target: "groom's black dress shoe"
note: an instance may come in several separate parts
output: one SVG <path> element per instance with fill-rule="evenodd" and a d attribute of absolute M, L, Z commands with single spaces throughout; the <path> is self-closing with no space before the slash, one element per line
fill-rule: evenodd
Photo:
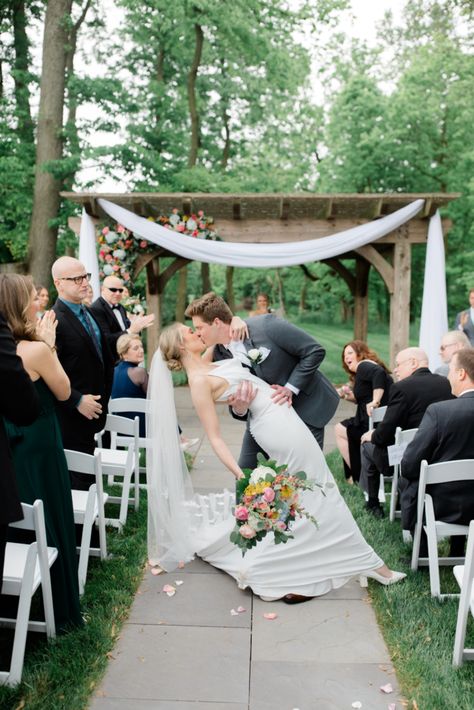
<path fill-rule="evenodd" d="M 282 599 L 285 603 L 290 604 L 297 604 L 305 602 L 310 600 L 314 597 L 310 597 L 296 594 L 286 594 Z"/>

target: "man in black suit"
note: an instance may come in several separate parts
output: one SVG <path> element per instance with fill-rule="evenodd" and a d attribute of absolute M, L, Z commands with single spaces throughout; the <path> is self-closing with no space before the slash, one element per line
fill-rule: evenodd
<path fill-rule="evenodd" d="M 192 302 L 186 311 L 186 316 L 192 318 L 194 327 L 206 346 L 214 346 L 213 357 L 215 361 L 237 356 L 245 365 L 251 365 L 252 349 L 257 354 L 259 361 L 252 368 L 256 375 L 271 385 L 274 390 L 273 401 L 284 406 L 292 406 L 308 427 L 322 448 L 325 424 L 331 419 L 339 404 L 339 396 L 332 385 L 318 369 L 325 356 L 325 349 L 303 330 L 271 314 L 256 316 L 247 320 L 248 337 L 242 341 L 233 341 L 231 337 L 231 323 L 233 315 L 225 300 L 211 292 Z M 262 451 L 251 435 L 247 427 L 238 464 L 243 468 L 252 468 L 256 466 L 258 452 Z M 243 401 L 244 407 L 240 410 L 240 400 L 233 405 L 235 415 L 245 417 L 248 403 Z"/>
<path fill-rule="evenodd" d="M 394 373 L 398 381 L 391 387 L 387 409 L 383 421 L 378 424 L 376 428 L 365 433 L 361 439 L 361 474 L 360 483 L 369 495 L 367 510 L 376 517 L 383 517 L 384 513 L 378 499 L 380 475 L 388 471 L 389 467 L 388 463 L 387 446 L 394 444 L 396 428 L 409 429 L 418 427 L 429 404 L 453 398 L 450 385 L 446 378 L 431 373 L 428 367 L 428 358 L 425 352 L 419 348 L 412 347 L 401 351 L 396 357 Z"/>
<path fill-rule="evenodd" d="M 93 316 L 107 340 L 111 351 L 116 361 L 117 359 L 116 345 L 118 338 L 126 332 L 130 334 L 139 334 L 143 328 L 147 328 L 154 322 L 154 314 L 140 316 L 138 314 L 131 322 L 125 309 L 120 302 L 122 300 L 124 289 L 123 283 L 120 278 L 112 275 L 104 279 L 101 291 L 101 295 L 92 305 L 90 310 Z"/>
<path fill-rule="evenodd" d="M 16 343 L 4 317 L 0 313 L 0 388 L 1 392 L 0 407 L 0 592 L 3 579 L 3 570 L 7 528 L 8 524 L 22 519 L 23 517 L 15 480 L 12 460 L 2 417 L 6 417 L 15 424 L 19 426 L 28 426 L 37 418 L 40 412 L 40 404 L 36 391 L 30 378 L 23 367 L 21 359 L 16 355 Z"/>
<path fill-rule="evenodd" d="M 474 459 L 474 349 L 457 351 L 450 363 L 448 377 L 455 399 L 433 404 L 428 407 L 422 420 L 417 434 L 406 450 L 401 463 L 401 507 L 403 528 L 413 530 L 416 522 L 416 504 L 421 461 L 426 459 L 429 464 L 463 459 Z M 432 495 L 436 518 L 445 522 L 466 525 L 474 518 L 474 482 L 468 481 L 429 485 L 427 491 Z M 464 546 L 464 539 L 458 536 L 452 538 L 451 555 L 463 554 L 458 544 L 454 550 L 453 542 L 460 541 Z"/>
<path fill-rule="evenodd" d="M 81 262 L 71 257 L 61 257 L 53 264 L 52 271 L 53 278 L 58 294 L 58 298 L 53 308 L 57 318 L 56 345 L 59 359 L 71 382 L 71 396 L 67 401 L 58 403 L 58 415 L 61 427 L 64 447 L 70 449 L 92 454 L 95 447 L 94 434 L 104 428 L 113 377 L 114 363 L 107 341 L 88 309 L 82 305 L 82 300 L 86 294 L 90 276 Z M 82 479 L 76 475 L 72 477 L 73 487 L 80 487 Z"/>

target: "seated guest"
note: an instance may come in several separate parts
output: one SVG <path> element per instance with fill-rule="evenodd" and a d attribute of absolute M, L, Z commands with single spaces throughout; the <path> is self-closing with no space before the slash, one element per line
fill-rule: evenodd
<path fill-rule="evenodd" d="M 117 350 L 120 360 L 115 369 L 112 390 L 112 399 L 128 397 L 145 399 L 147 395 L 148 379 L 148 374 L 145 368 L 139 366 L 144 360 L 144 350 L 140 336 L 126 334 L 121 335 L 117 342 Z M 146 437 L 146 420 L 144 412 L 121 412 L 120 415 L 133 419 L 138 415 L 140 424 L 140 437 Z M 181 446 L 183 450 L 187 450 L 196 444 L 200 439 L 188 439 L 182 435 L 180 429 L 181 439 Z"/>
<path fill-rule="evenodd" d="M 455 399 L 436 403 L 429 405 L 422 420 L 417 434 L 406 450 L 401 463 L 401 476 L 400 483 L 402 523 L 403 528 L 413 530 L 416 523 L 416 505 L 421 461 L 426 459 L 429 464 L 464 459 L 474 459 L 474 349 L 464 349 L 457 352 L 450 361 L 448 377 Z M 436 519 L 449 523 L 468 525 L 474 517 L 474 482 L 468 481 L 429 485 L 427 491 L 432 495 Z M 464 539 L 458 536 L 452 538 L 450 555 L 455 556 L 463 555 Z"/>
<path fill-rule="evenodd" d="M 116 346 L 118 355 L 120 359 L 114 370 L 114 376 L 111 395 L 112 399 L 127 397 L 145 399 L 147 395 L 148 379 L 148 374 L 145 368 L 139 366 L 144 360 L 144 349 L 140 336 L 136 334 L 131 334 L 125 333 L 118 338 Z M 140 412 L 124 412 L 120 415 L 133 419 L 138 414 L 140 421 L 140 437 L 146 436 L 145 419 L 145 414 Z"/>
<path fill-rule="evenodd" d="M 435 370 L 435 374 L 441 375 L 447 377 L 449 369 L 449 364 L 455 352 L 465 348 L 470 348 L 471 346 L 470 342 L 466 334 L 463 331 L 457 330 L 447 332 L 443 337 L 440 346 L 440 354 L 443 364 Z"/>
<path fill-rule="evenodd" d="M 43 500 L 47 540 L 48 545 L 58 549 L 58 557 L 51 570 L 51 579 L 55 619 L 59 632 L 72 625 L 79 626 L 83 623 L 80 611 L 77 569 L 77 559 L 73 509 L 69 474 L 56 413 L 56 400 L 64 401 L 69 398 L 71 390 L 70 382 L 58 359 L 55 346 L 57 322 L 53 311 L 47 311 L 37 326 L 38 299 L 36 291 L 30 278 L 14 274 L 1 274 L 0 279 L 0 306 L 17 343 L 17 351 L 38 395 L 41 409 L 40 415 L 32 424 L 18 426 L 6 418 L 5 425 L 11 448 L 16 479 L 21 501 L 31 504 L 37 499 Z"/>
<path fill-rule="evenodd" d="M 352 483 L 359 480 L 361 463 L 360 454 L 360 443 L 361 437 L 369 428 L 369 417 L 373 409 L 387 403 L 390 389 L 393 381 L 386 366 L 376 353 L 370 349 L 367 344 L 359 340 L 354 340 L 344 346 L 342 354 L 342 363 L 345 370 L 350 376 L 350 383 L 354 392 L 349 394 L 349 389 L 341 390 L 341 396 L 357 403 L 356 415 L 339 423 L 335 427 L 336 443 L 344 461 L 345 476 L 348 483 Z"/>
<path fill-rule="evenodd" d="M 16 352 L 16 343 L 3 315 L 0 312 L 0 387 L 2 394 L 0 401 L 0 593 L 2 585 L 5 548 L 8 524 L 21 520 L 23 516 L 14 473 L 12 457 L 5 429 L 3 417 L 8 418 L 14 425 L 21 426 L 31 425 L 40 413 L 40 406 L 39 399 L 33 384 Z"/>
<path fill-rule="evenodd" d="M 469 308 L 457 314 L 454 329 L 464 332 L 469 340 L 470 344 L 474 346 L 474 287 L 469 292 Z"/>
<path fill-rule="evenodd" d="M 131 335 L 135 335 L 140 333 L 142 329 L 147 328 L 154 322 L 154 315 L 137 316 L 131 322 L 124 308 L 120 303 L 123 297 L 125 288 L 121 279 L 115 276 L 108 276 L 104 279 L 101 291 L 101 296 L 95 300 L 90 309 L 102 332 L 105 336 L 112 351 L 115 357 L 116 351 L 116 344 L 121 335 L 127 333 Z"/>
<path fill-rule="evenodd" d="M 453 398 L 450 385 L 446 378 L 431 373 L 428 367 L 428 358 L 425 352 L 419 348 L 413 347 L 401 351 L 396 357 L 394 372 L 397 381 L 391 388 L 384 420 L 378 424 L 376 428 L 365 433 L 361 439 L 361 486 L 369 495 L 367 510 L 376 517 L 383 517 L 383 509 L 378 500 L 378 494 L 380 475 L 388 472 L 389 467 L 388 463 L 387 446 L 394 444 L 396 428 L 408 429 L 417 428 L 429 404 Z"/>

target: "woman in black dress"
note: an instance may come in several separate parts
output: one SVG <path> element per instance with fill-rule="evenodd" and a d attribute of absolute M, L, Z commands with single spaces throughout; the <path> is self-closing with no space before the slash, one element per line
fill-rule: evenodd
<path fill-rule="evenodd" d="M 349 484 L 359 480 L 361 463 L 360 454 L 360 438 L 369 429 L 369 417 L 373 408 L 387 404 L 390 387 L 393 382 L 387 367 L 374 351 L 370 349 L 364 341 L 354 340 L 344 346 L 342 354 L 342 364 L 345 371 L 349 374 L 352 387 L 352 395 L 343 390 L 341 396 L 358 404 L 355 416 L 341 422 L 335 426 L 336 443 L 344 461 L 345 478 Z"/>

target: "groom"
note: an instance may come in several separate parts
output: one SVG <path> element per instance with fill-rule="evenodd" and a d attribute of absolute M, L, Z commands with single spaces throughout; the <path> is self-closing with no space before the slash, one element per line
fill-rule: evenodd
<path fill-rule="evenodd" d="M 206 346 L 214 346 L 213 361 L 236 357 L 251 368 L 252 372 L 272 386 L 275 391 L 273 397 L 274 401 L 281 405 L 293 406 L 300 417 L 308 427 L 322 448 L 324 437 L 324 427 L 332 417 L 338 405 L 339 397 L 335 389 L 318 369 L 325 356 L 325 349 L 304 331 L 271 314 L 252 317 L 246 321 L 249 337 L 241 341 L 231 340 L 231 323 L 233 315 L 225 301 L 211 292 L 195 300 L 188 306 L 185 315 L 193 320 L 194 327 Z M 240 468 L 255 468 L 257 453 L 261 450 L 251 435 L 247 424 L 239 461 Z M 233 402 L 234 414 L 246 417 L 242 412 L 253 398 L 251 388 L 244 386 L 242 399 Z"/>

